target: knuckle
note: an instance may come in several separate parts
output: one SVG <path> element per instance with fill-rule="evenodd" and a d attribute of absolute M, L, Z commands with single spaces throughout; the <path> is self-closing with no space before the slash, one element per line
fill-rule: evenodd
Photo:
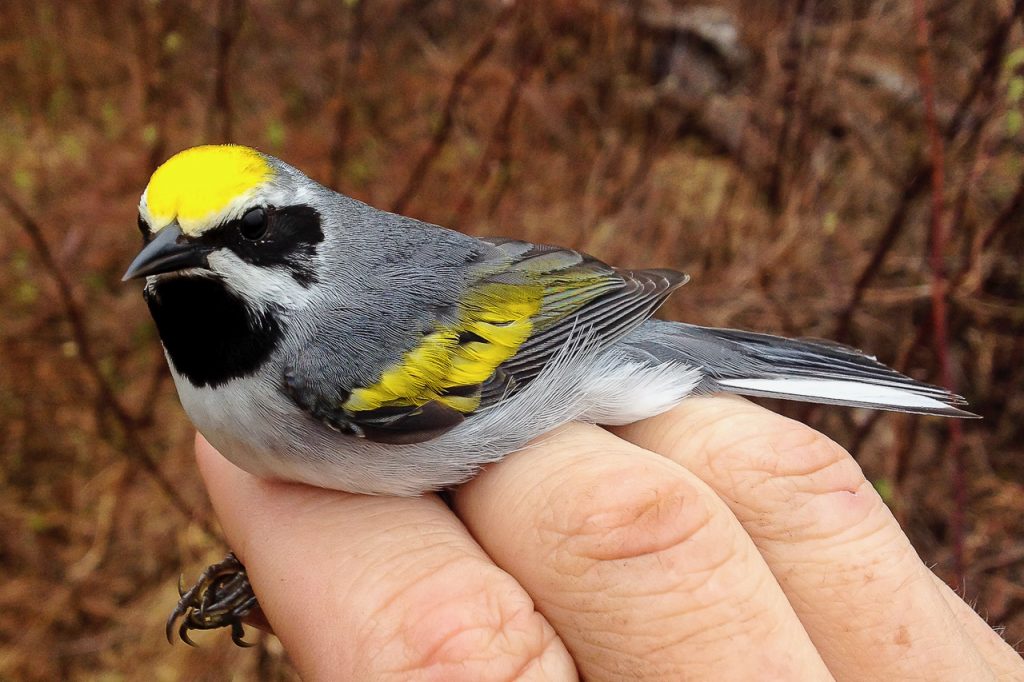
<path fill-rule="evenodd" d="M 677 472 L 666 472 L 667 462 L 662 466 L 651 466 L 649 462 L 628 460 L 577 475 L 572 481 L 556 490 L 548 505 L 547 519 L 542 525 L 543 530 L 554 535 L 554 544 L 572 559 L 583 559 L 600 562 L 619 561 L 662 553 L 689 540 L 710 522 L 711 514 L 704 494 Z"/>
<path fill-rule="evenodd" d="M 794 490 L 814 494 L 833 492 L 839 490 L 849 491 L 858 489 L 865 481 L 863 474 L 857 464 L 843 448 L 826 436 L 802 424 L 793 424 L 792 428 L 784 429 L 769 439 L 769 449 L 772 454 L 772 473 L 774 478 L 793 482 Z"/>
<path fill-rule="evenodd" d="M 455 565 L 431 573 L 392 600 L 387 607 L 399 613 L 379 616 L 390 623 L 386 633 L 375 633 L 386 641 L 365 648 L 370 651 L 386 648 L 398 652 L 395 660 L 405 661 L 398 669 L 389 671 L 379 678 L 457 681 L 464 680 L 518 679 L 522 671 L 541 665 L 558 653 L 558 641 L 553 631 L 536 611 L 530 598 L 496 567 L 474 564 Z"/>
<path fill-rule="evenodd" d="M 851 537 L 847 534 L 869 534 L 878 529 L 884 504 L 874 492 L 856 461 L 840 446 L 826 436 L 799 422 L 774 420 L 770 428 L 754 429 L 735 439 L 719 452 L 711 465 L 720 469 L 716 476 L 723 486 L 722 492 L 742 520 L 757 520 L 759 535 L 766 538 L 784 539 L 796 536 L 804 538 Z"/>
<path fill-rule="evenodd" d="M 726 479 L 740 486 L 757 488 L 759 494 L 767 493 L 767 500 L 784 499 L 788 504 L 796 497 L 815 496 L 842 491 L 853 492 L 859 491 L 866 481 L 859 466 L 842 447 L 823 434 L 799 422 L 774 420 L 769 429 L 757 429 L 736 440 L 711 462 L 712 467 L 731 470 L 732 476 Z"/>
<path fill-rule="evenodd" d="M 609 679 L 620 679 L 626 672 L 613 666 L 625 664 L 645 679 L 665 679 L 665 670 L 650 663 L 660 657 L 673 658 L 668 652 L 682 652 L 714 638 L 708 631 L 735 632 L 737 618 L 756 612 L 751 621 L 759 623 L 764 614 L 758 598 L 770 578 L 748 537 L 712 492 L 668 462 L 624 458 L 620 463 L 577 473 L 575 480 L 559 487 L 548 505 L 551 511 L 543 530 L 552 534 L 546 609 L 561 633 L 577 644 L 573 652 L 591 664 L 608 664 Z"/>

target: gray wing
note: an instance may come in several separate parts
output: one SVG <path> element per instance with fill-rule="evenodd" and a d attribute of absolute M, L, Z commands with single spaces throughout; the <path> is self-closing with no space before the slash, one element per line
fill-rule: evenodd
<path fill-rule="evenodd" d="M 586 337 L 599 348 L 609 346 L 652 316 L 670 294 L 689 280 L 688 275 L 670 269 L 625 270 L 612 267 L 585 254 L 567 249 L 510 240 L 488 240 L 499 247 L 515 253 L 519 263 L 542 274 L 548 288 L 541 314 L 542 318 L 538 331 L 525 342 L 514 356 L 499 366 L 492 378 L 482 386 L 482 408 L 529 384 L 570 340 L 573 335 Z M 597 274 L 600 285 L 596 295 L 581 296 L 578 289 L 560 290 L 567 274 L 570 282 L 583 267 Z"/>
<path fill-rule="evenodd" d="M 328 365 L 335 363 L 362 363 L 381 354 L 380 349 L 367 347 L 363 357 L 357 344 L 349 343 L 317 353 L 307 353 L 285 373 L 285 385 L 296 403 L 318 420 L 343 433 L 390 443 L 423 442 L 446 432 L 477 411 L 528 384 L 569 340 L 573 330 L 587 330 L 587 339 L 603 348 L 647 319 L 671 291 L 686 282 L 686 275 L 668 270 L 620 271 L 584 254 L 571 250 L 508 240 L 482 240 L 489 248 L 467 259 L 465 266 L 472 274 L 460 294 L 457 282 L 451 286 L 461 302 L 486 297 L 477 306 L 493 325 L 515 325 L 518 307 L 493 298 L 503 292 L 517 293 L 521 286 L 535 297 L 528 322 L 531 331 L 510 356 L 487 368 L 487 375 L 468 383 L 445 382 L 443 377 L 428 376 L 421 386 L 414 386 L 383 401 L 354 406 L 352 395 L 377 390 L 383 381 L 406 388 L 406 383 L 381 378 L 388 372 L 400 368 L 422 349 L 418 344 L 433 343 L 461 317 L 474 312 L 453 312 L 449 307 L 423 318 L 432 305 L 407 293 L 401 299 L 403 308 L 392 312 L 381 301 L 376 309 L 363 315 L 387 326 L 377 338 L 398 338 L 406 341 L 388 363 L 375 362 L 376 373 L 358 382 L 325 382 L 324 377 L 339 377 Z M 495 349 L 486 347 L 488 340 L 474 333 L 459 332 L 434 354 L 455 361 L 467 354 Z M 398 327 L 411 320 L 420 326 L 413 330 Z M 355 322 L 350 317 L 340 328 L 352 330 Z M 371 338 L 368 334 L 361 334 L 360 344 Z M 406 306 L 416 310 L 412 317 Z"/>

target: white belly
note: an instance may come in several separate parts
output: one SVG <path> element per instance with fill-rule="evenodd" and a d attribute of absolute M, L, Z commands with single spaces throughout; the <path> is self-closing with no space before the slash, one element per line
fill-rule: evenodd
<path fill-rule="evenodd" d="M 182 405 L 199 431 L 234 464 L 255 475 L 359 493 L 410 496 L 455 485 L 472 477 L 483 465 L 494 462 L 538 436 L 575 419 L 602 424 L 625 424 L 663 412 L 683 400 L 700 380 L 699 370 L 672 362 L 656 366 L 627 361 L 612 351 L 589 357 L 568 357 L 552 363 L 523 390 L 498 404 L 480 411 L 452 430 L 427 442 L 407 445 L 382 444 L 335 432 L 313 419 L 288 398 L 274 381 L 252 377 L 237 379 L 217 388 L 196 387 L 172 370 Z M 275 371 L 263 373 L 269 377 L 281 376 Z"/>

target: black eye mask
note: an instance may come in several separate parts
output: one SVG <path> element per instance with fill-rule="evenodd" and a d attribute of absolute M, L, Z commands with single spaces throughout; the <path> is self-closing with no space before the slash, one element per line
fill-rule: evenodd
<path fill-rule="evenodd" d="M 295 280 L 304 286 L 308 286 L 318 281 L 311 262 L 316 250 L 316 245 L 324 239 L 319 212 L 307 204 L 283 207 L 257 207 L 249 210 L 242 217 L 228 222 L 202 235 L 198 240 L 213 248 L 228 248 L 244 261 L 257 266 L 266 267 L 282 266 L 288 269 Z"/>

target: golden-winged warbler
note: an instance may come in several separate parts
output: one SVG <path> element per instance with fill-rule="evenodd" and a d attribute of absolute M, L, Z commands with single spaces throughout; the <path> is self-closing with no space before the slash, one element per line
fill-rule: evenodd
<path fill-rule="evenodd" d="M 145 297 L 158 329 L 182 405 L 199 431 L 232 462 L 253 474 L 359 493 L 414 495 L 455 485 L 549 430 L 573 420 L 609 425 L 628 423 L 661 413 L 691 395 L 721 392 L 948 416 L 968 416 L 961 397 L 903 376 L 855 349 L 834 344 L 650 319 L 658 306 L 688 278 L 672 269 L 622 270 L 574 250 L 507 239 L 477 238 L 379 210 L 322 186 L 283 161 L 243 146 L 211 144 L 179 152 L 155 171 L 139 203 L 139 225 L 145 244 L 123 278 L 145 278 Z M 175 616 L 191 608 L 181 632 L 208 624 L 194 595 L 186 595 Z M 225 587 L 208 574 L 205 589 Z"/>

